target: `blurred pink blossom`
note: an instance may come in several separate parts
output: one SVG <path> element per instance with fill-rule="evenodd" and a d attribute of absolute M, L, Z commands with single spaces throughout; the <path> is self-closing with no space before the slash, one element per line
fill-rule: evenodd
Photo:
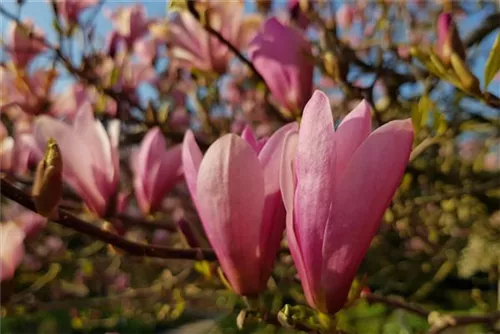
<path fill-rule="evenodd" d="M 341 5 L 341 6 L 336 12 L 336 22 L 341 29 L 350 29 L 354 20 L 356 12 L 356 10 L 353 6 L 353 5 L 346 3 L 345 3 Z"/>
<path fill-rule="evenodd" d="M 81 12 L 82 12 L 88 8 L 97 4 L 99 0 L 57 0 L 56 4 L 58 9 L 59 15 L 69 23 L 72 24 L 78 23 L 78 19 Z"/>
<path fill-rule="evenodd" d="M 182 176 L 181 145 L 177 145 L 167 149 L 166 141 L 159 127 L 155 127 L 148 132 L 144 138 L 139 149 L 136 153 L 131 155 L 131 164 L 134 175 L 134 182 L 133 182 L 136 198 L 140 208 L 144 214 L 149 214 L 158 210 L 167 192 L 171 189 Z"/>
<path fill-rule="evenodd" d="M 33 25 L 31 21 L 27 20 L 22 22 L 23 26 L 15 22 L 11 23 L 8 29 L 7 35 L 7 39 L 5 48 L 11 57 L 12 61 L 20 68 L 23 68 L 27 65 L 39 54 L 45 51 L 46 47 L 43 41 L 44 37 L 43 32 Z"/>
<path fill-rule="evenodd" d="M 15 73 L 1 66 L 0 71 L 0 109 L 2 113 L 12 107 L 18 107 L 25 113 L 33 115 L 37 115 L 48 111 L 49 102 L 51 97 L 51 91 L 52 85 L 56 77 L 56 72 L 52 70 L 47 70 L 39 69 L 32 73 Z"/>
<path fill-rule="evenodd" d="M 215 37 L 211 36 L 189 12 L 185 11 L 176 14 L 174 18 L 169 22 L 167 42 L 170 46 L 172 52 L 172 56 L 179 61 L 180 65 L 191 68 L 195 68 L 202 71 L 213 71 L 219 74 L 226 72 L 227 67 L 231 58 L 233 57 L 233 53 Z M 256 27 L 259 21 L 255 19 L 255 16 L 248 15 L 244 16 L 244 7 L 242 1 L 237 0 L 235 1 L 211 1 L 206 3 L 209 7 L 210 24 L 212 28 L 217 31 L 237 48 L 241 50 L 245 48 L 250 38 L 254 35 Z"/>
<path fill-rule="evenodd" d="M 16 269 L 20 264 L 24 256 L 24 246 L 23 242 L 25 237 L 25 234 L 21 228 L 14 222 L 10 221 L 10 222 L 0 224 L 0 281 L 9 280 L 13 278 Z"/>
<path fill-rule="evenodd" d="M 93 111 L 89 102 L 85 102 L 79 109 L 72 125 L 63 122 L 44 115 L 37 118 L 34 132 L 36 141 L 40 149 L 44 149 L 47 141 L 51 137 L 55 139 L 59 146 L 63 161 L 63 177 L 81 197 L 90 209 L 99 216 L 103 217 L 107 214 L 111 197 L 115 195 L 119 178 L 119 155 L 118 151 L 119 123 L 116 119 L 109 123 L 109 138 L 104 127 L 100 121 L 94 119 Z"/>
<path fill-rule="evenodd" d="M 143 36 L 148 32 L 150 23 L 153 21 L 149 19 L 148 20 L 144 6 L 141 4 L 137 4 L 129 6 L 120 7 L 113 12 L 110 16 L 113 26 L 118 35 L 121 36 L 129 48 L 132 48 L 135 41 Z"/>
<path fill-rule="evenodd" d="M 312 94 L 314 64 L 311 58 L 312 56 L 311 46 L 302 31 L 290 26 L 286 26 L 281 23 L 275 18 L 271 18 L 266 21 L 262 30 L 250 43 L 249 52 L 251 58 L 255 66 L 264 78 L 273 96 L 281 105 L 289 110 L 300 112 Z"/>

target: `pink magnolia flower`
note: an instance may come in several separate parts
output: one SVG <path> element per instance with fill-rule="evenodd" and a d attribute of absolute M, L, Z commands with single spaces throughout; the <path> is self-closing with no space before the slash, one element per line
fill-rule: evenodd
<path fill-rule="evenodd" d="M 26 239 L 34 238 L 45 228 L 47 221 L 44 217 L 27 209 L 20 205 L 13 202 L 8 205 L 2 205 L 2 209 L 1 211 L 3 219 L 7 221 L 13 221 L 24 231 Z"/>
<path fill-rule="evenodd" d="M 301 31 L 293 27 L 285 26 L 274 18 L 266 20 L 262 31 L 250 42 L 249 53 L 254 64 L 264 78 L 274 98 L 284 107 L 292 111 L 302 110 L 308 99 L 312 93 L 314 64 L 310 58 L 312 54 L 311 46 L 309 42 Z"/>
<path fill-rule="evenodd" d="M 85 102 L 78 111 L 73 124 L 71 125 L 44 115 L 37 118 L 34 131 L 37 144 L 41 149 L 45 147 L 47 140 L 51 137 L 55 139 L 59 146 L 63 161 L 63 176 L 65 180 L 82 198 L 88 207 L 99 216 L 104 217 L 109 209 L 108 204 L 116 192 L 119 178 L 119 157 L 118 148 L 119 122 L 115 120 L 109 124 L 109 138 L 101 122 L 95 120 L 90 103 Z"/>
<path fill-rule="evenodd" d="M 189 12 L 185 11 L 176 14 L 173 20 L 169 23 L 167 40 L 171 48 L 173 58 L 179 61 L 180 66 L 191 68 L 195 68 L 202 71 L 213 71 L 219 74 L 225 73 L 230 60 L 233 56 L 232 52 L 215 37 L 211 36 Z M 242 1 L 212 1 L 207 3 L 209 7 L 209 20 L 212 28 L 217 31 L 237 48 L 241 50 L 246 47 L 249 40 L 255 32 L 255 28 L 260 21 L 256 17 L 251 15 L 244 16 L 244 6 Z"/>
<path fill-rule="evenodd" d="M 437 53 L 440 57 L 444 64 L 450 64 L 450 58 L 452 53 L 456 53 L 458 55 L 463 59 L 467 58 L 465 48 L 462 42 L 456 25 L 453 18 L 452 14 L 448 12 L 444 12 L 439 15 L 437 23 L 437 43 L 435 48 Z"/>
<path fill-rule="evenodd" d="M 43 40 L 44 36 L 42 31 L 33 25 L 31 21 L 28 20 L 23 22 L 23 26 L 20 25 L 14 22 L 8 27 L 6 51 L 10 54 L 12 60 L 18 67 L 23 68 L 34 58 L 39 54 L 46 50 Z"/>
<path fill-rule="evenodd" d="M 347 4 L 343 4 L 336 12 L 336 21 L 338 25 L 341 29 L 349 29 L 351 26 L 354 20 L 356 12 L 356 9 L 351 5 Z"/>
<path fill-rule="evenodd" d="M 21 228 L 14 222 L 10 221 L 10 222 L 0 224 L 0 281 L 9 280 L 13 278 L 16 269 L 20 264 L 24 256 L 24 246 L 23 242 L 25 237 L 25 234 Z"/>
<path fill-rule="evenodd" d="M 116 31 L 125 41 L 129 48 L 133 47 L 135 41 L 145 35 L 148 31 L 151 21 L 147 18 L 144 6 L 140 4 L 136 4 L 136 5 L 118 8 L 111 16 L 113 26 Z"/>
<path fill-rule="evenodd" d="M 58 0 L 56 3 L 60 16 L 65 19 L 68 23 L 72 24 L 77 23 L 80 13 L 88 8 L 97 4 L 99 0 Z"/>
<path fill-rule="evenodd" d="M 24 73 L 20 75 L 8 70 L 4 68 L 0 68 L 0 107 L 2 111 L 15 107 L 18 107 L 27 114 L 36 115 L 47 111 L 51 94 L 52 85 L 57 75 L 56 71 L 50 70 L 37 70 L 31 74 Z"/>
<path fill-rule="evenodd" d="M 37 146 L 32 134 L 28 133 L 18 133 L 13 137 L 7 136 L 0 141 L 0 170 L 6 172 L 17 173 L 22 174 L 27 172 L 30 166 L 35 166 L 38 161 L 42 158 L 42 153 Z"/>
<path fill-rule="evenodd" d="M 131 155 L 131 165 L 134 172 L 134 180 L 133 184 L 137 201 L 143 213 L 148 214 L 158 210 L 166 193 L 171 189 L 182 176 L 181 163 L 181 145 L 177 145 L 167 150 L 166 142 L 160 128 L 156 127 L 148 132 L 144 138 L 139 149 L 136 153 Z"/>
<path fill-rule="evenodd" d="M 281 242 L 285 221 L 285 213 L 280 194 L 278 177 L 280 157 L 283 139 L 289 131 L 296 128 L 296 123 L 290 123 L 276 132 L 265 142 L 256 140 L 251 129 L 247 127 L 241 137 L 234 134 L 226 134 L 213 143 L 203 157 L 191 131 L 187 132 L 184 139 L 182 156 L 184 171 L 189 191 L 200 216 L 207 238 L 214 249 L 224 273 L 235 292 L 244 295 L 255 295 L 264 289 L 272 269 L 276 254 Z"/>
<path fill-rule="evenodd" d="M 317 90 L 305 107 L 299 131 L 290 133 L 285 140 L 281 164 L 280 184 L 287 215 L 287 240 L 309 305 L 323 312 L 336 313 L 346 301 L 351 283 L 401 179 L 408 161 L 413 141 L 413 131 L 411 120 L 389 122 L 371 133 L 371 114 L 369 106 L 364 100 L 350 113 L 346 116 L 335 132 L 328 96 Z"/>
<path fill-rule="evenodd" d="M 134 52 L 137 56 L 140 62 L 148 64 L 152 64 L 155 57 L 156 57 L 157 45 L 157 41 L 153 39 L 148 39 L 142 38 L 134 43 Z"/>

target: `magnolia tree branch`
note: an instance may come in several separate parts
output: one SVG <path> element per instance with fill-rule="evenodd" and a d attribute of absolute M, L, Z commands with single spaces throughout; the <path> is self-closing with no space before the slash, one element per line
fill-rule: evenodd
<path fill-rule="evenodd" d="M 496 322 L 500 320 L 500 311 L 490 313 L 481 315 L 458 315 L 440 314 L 440 313 L 427 310 L 419 306 L 408 303 L 401 299 L 397 299 L 392 297 L 387 297 L 375 294 L 369 294 L 364 297 L 369 303 L 377 303 L 384 304 L 392 308 L 405 310 L 421 317 L 427 318 L 431 327 L 427 334 L 435 334 L 440 333 L 447 329 L 475 324 L 483 324 L 489 326 L 493 326 Z"/>
<path fill-rule="evenodd" d="M 216 257 L 214 251 L 210 249 L 192 248 L 194 249 L 180 249 L 143 244 L 127 240 L 113 233 L 104 230 L 77 217 L 65 210 L 58 208 L 58 219 L 50 219 L 55 223 L 66 227 L 112 245 L 123 250 L 132 255 L 153 257 L 167 259 L 204 260 L 211 261 L 215 261 Z M 15 186 L 2 176 L 0 190 L 1 194 L 34 212 L 37 213 L 37 209 L 31 196 Z"/>

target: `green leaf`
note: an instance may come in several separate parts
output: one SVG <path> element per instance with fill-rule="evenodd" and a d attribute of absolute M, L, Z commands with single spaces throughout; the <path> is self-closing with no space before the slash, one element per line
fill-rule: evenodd
<path fill-rule="evenodd" d="M 496 74 L 500 69 L 500 32 L 496 38 L 488 57 L 485 67 L 485 73 L 484 71 L 485 81 L 485 90 Z"/>

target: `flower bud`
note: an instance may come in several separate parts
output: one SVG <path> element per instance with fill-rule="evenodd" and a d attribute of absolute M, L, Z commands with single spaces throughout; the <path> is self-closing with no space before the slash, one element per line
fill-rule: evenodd
<path fill-rule="evenodd" d="M 62 159 L 57 143 L 54 139 L 50 138 L 47 143 L 44 159 L 39 163 L 36 172 L 35 180 L 33 185 L 32 194 L 38 213 L 44 217 L 49 218 L 56 208 L 62 194 L 62 172 L 63 168 Z"/>
<path fill-rule="evenodd" d="M 459 55 L 455 53 L 451 53 L 451 64 L 453 68 L 464 88 L 472 93 L 476 94 L 481 92 L 480 89 L 480 85 L 479 81 L 475 75 L 471 72 L 467 65 Z"/>
<path fill-rule="evenodd" d="M 438 19 L 437 26 L 437 41 L 436 50 L 441 59 L 446 65 L 450 65 L 450 58 L 452 53 L 456 53 L 462 60 L 466 58 L 466 53 L 465 48 L 461 40 L 459 35 L 458 30 L 454 21 L 451 13 L 444 12 L 440 14 Z"/>

